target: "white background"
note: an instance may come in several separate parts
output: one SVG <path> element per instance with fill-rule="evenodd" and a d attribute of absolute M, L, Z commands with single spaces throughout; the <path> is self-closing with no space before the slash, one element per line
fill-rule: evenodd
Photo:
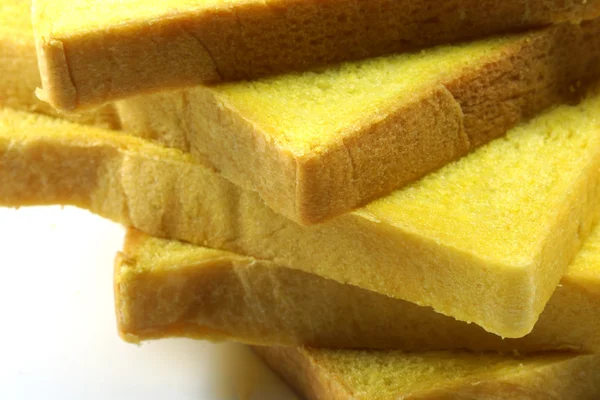
<path fill-rule="evenodd" d="M 124 228 L 83 211 L 72 208 L 36 207 L 13 210 L 0 208 L 0 386 L 0 400 L 83 399 L 182 399 L 205 400 L 237 399 L 286 400 L 296 397 L 244 347 L 239 345 L 216 345 L 200 341 L 177 339 L 148 342 L 139 347 L 122 342 L 116 332 L 112 285 L 113 256 L 121 247 L 124 234 Z M 240 379 L 247 373 L 251 380 Z"/>

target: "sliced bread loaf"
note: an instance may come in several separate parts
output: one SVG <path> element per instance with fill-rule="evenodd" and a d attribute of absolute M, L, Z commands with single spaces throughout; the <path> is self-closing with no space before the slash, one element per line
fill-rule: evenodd
<path fill-rule="evenodd" d="M 16 206 L 32 204 L 75 204 L 153 235 L 174 238 L 238 252 L 423 305 L 466 322 L 475 322 L 489 331 L 508 337 L 519 337 L 529 333 L 567 268 L 595 223 L 600 206 L 600 119 L 600 95 L 592 95 L 577 106 L 561 106 L 511 131 L 508 135 L 400 191 L 326 223 L 305 228 L 271 211 L 254 192 L 244 191 L 180 151 L 161 147 L 138 138 L 9 110 L 0 111 L 0 204 Z"/>

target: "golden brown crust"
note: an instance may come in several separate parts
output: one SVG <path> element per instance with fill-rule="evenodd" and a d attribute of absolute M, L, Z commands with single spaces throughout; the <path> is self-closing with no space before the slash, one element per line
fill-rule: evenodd
<path fill-rule="evenodd" d="M 509 129 L 522 121 L 532 117 L 553 104 L 577 101 L 580 96 L 582 88 L 599 77 L 597 65 L 599 59 L 600 45 L 600 19 L 576 25 L 566 24 L 547 29 L 543 35 L 531 35 L 530 39 L 520 43 L 521 48 L 507 57 L 500 57 L 487 65 L 477 74 L 465 74 L 446 85 L 461 107 L 464 117 L 464 125 L 473 149 L 503 135 Z"/>
<path fill-rule="evenodd" d="M 325 148 L 313 149 L 299 155 L 272 140 L 232 104 L 209 88 L 197 88 L 129 99 L 117 104 L 125 130 L 188 150 L 203 162 L 212 165 L 237 185 L 256 191 L 273 210 L 300 224 L 309 225 L 319 223 L 365 204 L 413 181 L 503 134 L 509 129 L 552 105 L 577 99 L 586 83 L 600 76 L 597 66 L 600 49 L 600 19 L 581 25 L 563 24 L 526 35 L 479 66 L 464 70 L 458 76 L 420 93 L 419 97 L 391 105 L 384 120 L 353 127 L 353 133 Z"/>
<path fill-rule="evenodd" d="M 183 9 L 178 15 L 165 9 L 167 17 L 84 32 L 76 32 L 59 37 L 53 36 L 50 28 L 52 12 L 61 13 L 69 10 L 52 10 L 52 0 L 38 0 L 34 5 L 33 19 L 41 57 L 47 59 L 41 73 L 46 76 L 44 90 L 48 99 L 55 107 L 67 111 L 97 105 L 132 95 L 158 90 L 224 80 L 246 79 L 342 61 L 374 56 L 512 31 L 517 31 L 565 21 L 579 21 L 595 18 L 600 14 L 597 0 L 579 1 L 543 1 L 457 0 L 436 2 L 373 0 L 284 1 L 252 2 L 193 13 Z M 57 45 L 65 51 L 50 51 Z M 71 18 L 85 18 L 84 14 Z"/>
<path fill-rule="evenodd" d="M 437 169 L 467 153 L 471 147 L 462 122 L 462 110 L 450 92 L 443 86 L 422 94 L 422 98 L 414 100 L 409 104 L 399 106 L 397 110 L 390 112 L 385 120 L 374 123 L 322 152 L 313 152 L 306 156 L 296 158 L 295 201 L 294 208 L 287 209 L 275 208 L 275 200 L 263 195 L 264 200 L 278 212 L 299 223 L 308 225 L 317 223 L 344 213 L 378 198 Z M 266 190 L 259 187 L 259 192 Z"/>

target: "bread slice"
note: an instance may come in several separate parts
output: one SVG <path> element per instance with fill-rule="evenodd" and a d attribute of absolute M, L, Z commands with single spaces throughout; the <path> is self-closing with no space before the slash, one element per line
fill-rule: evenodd
<path fill-rule="evenodd" d="M 303 345 L 330 348 L 385 348 L 420 352 L 431 350 L 462 349 L 528 353 L 550 350 L 600 351 L 600 227 L 596 227 L 567 271 L 530 334 L 521 339 L 504 339 L 486 332 L 482 328 L 436 313 L 431 309 L 324 278 L 314 274 L 278 266 L 270 262 L 219 250 L 149 236 L 133 229 L 128 230 L 122 252 L 115 259 L 115 301 L 120 335 L 129 342 L 178 336 L 214 340 L 230 340 L 250 344 L 288 346 Z"/>
<path fill-rule="evenodd" d="M 96 125 L 108 128 L 119 128 L 118 118 L 112 105 L 108 105 L 91 112 L 85 112 L 68 116 L 60 115 L 55 109 L 45 102 L 40 101 L 35 95 L 35 91 L 41 84 L 37 62 L 35 44 L 31 22 L 30 12 L 31 0 L 0 0 L 0 107 L 10 107 L 14 109 L 41 113 L 54 116 L 60 116 L 79 123 Z"/>
<path fill-rule="evenodd" d="M 323 1 L 241 0 L 173 0 L 157 2 L 137 0 L 35 0 L 33 17 L 46 95 L 52 104 L 60 109 L 71 110 L 118 99 L 129 95 L 207 82 L 242 79 L 395 52 L 509 31 L 516 31 L 563 21 L 579 21 L 600 16 L 600 1 L 548 0 L 511 1 L 487 0 L 440 0 L 433 2 L 402 0 L 327 0 Z"/>
<path fill-rule="evenodd" d="M 526 357 L 505 355 L 437 352 L 408 354 L 397 351 L 357 351 L 313 350 L 297 348 L 254 347 L 255 352 L 277 373 L 308 400 L 353 400 L 477 399 L 512 400 L 517 399 L 594 400 L 600 397 L 600 355 L 542 354 Z"/>
<path fill-rule="evenodd" d="M 192 161 L 190 154 L 156 145 L 141 139 L 6 110 L 0 112 L 0 204 L 11 206 L 34 204 L 70 204 L 83 207 L 152 235 L 177 239 L 245 254 L 422 305 L 463 321 L 474 322 L 491 332 L 511 338 L 528 334 L 597 218 L 600 205 L 600 126 L 599 121 L 600 95 L 593 95 L 577 106 L 562 106 L 537 118 L 453 164 L 400 191 L 326 223 L 305 228 L 271 211 L 254 192 L 244 191 L 212 171 Z"/>
<path fill-rule="evenodd" d="M 600 19 L 581 25 L 566 24 L 527 34 L 504 37 L 348 64 L 303 74 L 291 74 L 262 80 L 141 96 L 119 102 L 118 107 L 125 130 L 186 150 L 210 163 L 236 184 L 258 192 L 268 205 L 277 212 L 299 223 L 307 225 L 319 223 L 365 204 L 413 181 L 499 136 L 519 122 L 549 106 L 576 97 L 580 83 L 600 76 Z"/>

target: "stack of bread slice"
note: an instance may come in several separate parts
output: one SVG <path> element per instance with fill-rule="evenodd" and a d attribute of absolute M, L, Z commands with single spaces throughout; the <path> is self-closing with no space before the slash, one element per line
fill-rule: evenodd
<path fill-rule="evenodd" d="M 463 0 L 425 2 L 377 0 L 216 1 L 47 0 L 0 0 L 0 206 L 61 204 L 79 206 L 129 227 L 122 251 L 116 257 L 114 274 L 117 323 L 122 337 L 130 342 L 179 336 L 211 340 L 232 340 L 251 345 L 267 364 L 308 399 L 489 398 L 599 399 L 600 393 L 600 263 L 600 91 L 600 2 Z"/>

